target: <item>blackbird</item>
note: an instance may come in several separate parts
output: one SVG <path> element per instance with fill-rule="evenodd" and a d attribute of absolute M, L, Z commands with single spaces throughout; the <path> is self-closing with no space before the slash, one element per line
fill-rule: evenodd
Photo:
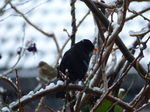
<path fill-rule="evenodd" d="M 82 80 L 84 77 L 88 69 L 90 59 L 90 55 L 94 49 L 94 46 L 91 41 L 87 39 L 83 39 L 83 40 L 77 43 L 71 48 L 67 51 L 66 52 L 63 57 L 59 67 L 58 68 L 58 73 L 57 78 L 62 80 L 63 81 L 62 77 L 60 76 L 59 71 L 60 71 L 65 75 L 66 75 L 66 71 L 67 69 L 67 74 L 70 80 L 69 82 L 74 82 L 78 80 Z M 56 98 L 57 96 L 59 99 L 59 95 L 62 93 L 58 94 L 60 93 L 56 94 Z"/>

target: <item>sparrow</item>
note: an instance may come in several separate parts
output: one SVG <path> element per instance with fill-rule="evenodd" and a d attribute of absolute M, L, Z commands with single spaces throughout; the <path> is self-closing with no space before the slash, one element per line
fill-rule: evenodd
<path fill-rule="evenodd" d="M 50 82 L 55 81 L 53 80 L 57 79 L 57 70 L 55 69 L 51 66 L 46 63 L 47 62 L 42 61 L 40 63 L 39 61 L 38 68 L 37 66 L 39 73 L 40 77 L 45 81 Z"/>
<path fill-rule="evenodd" d="M 95 47 L 94 46 L 91 41 L 87 39 L 84 39 L 82 40 L 81 41 L 77 43 L 67 51 L 65 53 L 58 68 L 58 73 L 57 78 L 63 81 L 64 81 L 61 76 L 60 71 L 65 75 L 67 75 L 69 77 L 69 82 L 74 82 L 78 80 L 82 80 L 84 77 L 88 69 L 90 58 L 90 54 L 91 54 L 93 50 L 97 50 L 93 48 Z M 57 98 L 59 98 L 63 96 L 62 93 L 63 92 L 58 92 L 56 95 Z M 67 70 L 67 74 L 66 73 Z"/>

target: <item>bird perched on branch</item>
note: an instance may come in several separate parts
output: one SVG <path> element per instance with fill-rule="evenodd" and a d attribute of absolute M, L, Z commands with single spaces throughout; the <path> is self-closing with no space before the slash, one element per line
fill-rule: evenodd
<path fill-rule="evenodd" d="M 48 82 L 54 81 L 56 79 L 57 75 L 57 70 L 53 68 L 53 67 L 47 64 L 46 62 L 42 61 L 40 63 L 39 61 L 38 68 L 40 77 L 44 80 Z"/>
<path fill-rule="evenodd" d="M 66 71 L 67 69 L 67 74 L 70 80 L 69 82 L 74 82 L 78 80 L 82 80 L 84 77 L 88 69 L 90 59 L 90 55 L 94 49 L 94 46 L 90 40 L 86 39 L 83 40 L 77 43 L 65 53 L 63 57 L 59 67 L 58 66 L 58 71 L 60 71 L 65 75 L 66 75 Z M 58 72 L 58 74 L 57 78 L 62 80 L 63 81 L 64 81 L 61 76 L 60 72 Z M 58 93 L 57 95 L 56 93 L 56 97 L 60 98 L 59 97 L 59 95 L 62 95 Z"/>

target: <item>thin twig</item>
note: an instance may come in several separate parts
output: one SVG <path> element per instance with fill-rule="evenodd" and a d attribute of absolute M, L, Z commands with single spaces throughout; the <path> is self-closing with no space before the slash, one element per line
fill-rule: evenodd
<path fill-rule="evenodd" d="M 90 14 L 90 9 L 85 15 L 79 22 L 76 27 L 78 28 L 88 15 Z"/>
<path fill-rule="evenodd" d="M 150 7 L 148 7 L 146 8 L 141 11 L 137 12 L 139 13 L 137 14 L 134 14 L 127 18 L 126 19 L 125 21 L 128 21 L 136 17 L 137 15 L 138 17 L 138 14 L 141 14 L 150 10 Z"/>
<path fill-rule="evenodd" d="M 65 105 L 64 112 L 66 112 L 66 108 L 69 97 L 69 93 L 68 88 L 69 82 L 70 80 L 68 76 L 69 76 L 68 70 L 66 73 L 67 80 L 64 80 L 65 82 L 66 89 L 65 87 L 66 92 L 65 103 Z M 74 112 L 72 107 L 70 107 L 71 111 Z"/>
<path fill-rule="evenodd" d="M 83 92 L 80 92 L 77 99 L 75 107 L 75 111 L 73 112 L 79 112 L 79 108 L 80 110 L 79 106 L 81 102 L 81 97 L 82 99 Z"/>
<path fill-rule="evenodd" d="M 60 50 L 59 53 L 58 57 L 56 61 L 55 66 L 56 67 L 59 62 L 59 60 L 62 56 L 62 53 L 65 47 L 69 41 L 70 39 L 70 37 L 69 37 L 64 44 Z"/>
<path fill-rule="evenodd" d="M 22 105 L 21 104 L 20 98 L 22 97 L 21 93 L 20 84 L 19 78 L 18 71 L 19 70 L 15 69 L 16 75 L 16 80 L 17 92 L 19 104 L 18 107 L 19 105 L 19 112 L 24 112 L 24 109 Z"/>
<path fill-rule="evenodd" d="M 134 111 L 132 112 L 139 112 L 143 109 L 149 106 L 150 104 L 150 102 L 148 102 L 148 103 L 141 106 L 141 107 Z"/>
<path fill-rule="evenodd" d="M 55 111 L 46 105 L 43 107 L 47 108 L 50 112 L 55 112 Z"/>
<path fill-rule="evenodd" d="M 76 0 L 71 0 L 70 6 L 71 4 L 71 9 L 72 23 L 71 24 L 72 28 L 71 41 L 71 47 L 74 46 L 75 42 L 76 32 L 77 28 L 76 27 L 76 21 L 75 8 L 75 4 Z"/>
<path fill-rule="evenodd" d="M 110 36 L 108 41 L 107 44 L 107 45 L 111 45 L 109 44 L 115 42 L 117 35 L 121 32 L 125 22 L 126 12 L 128 8 L 128 0 L 127 0 L 125 1 L 124 2 L 123 7 L 118 9 L 118 15 L 121 15 L 119 16 L 118 17 L 118 27 L 114 28 L 114 29 L 111 36 Z"/>
<path fill-rule="evenodd" d="M 50 34 L 47 33 L 42 30 L 34 25 L 34 24 L 29 21 L 28 18 L 26 18 L 24 14 L 20 12 L 17 8 L 12 5 L 11 1 L 8 2 L 13 9 L 25 19 L 27 23 L 28 23 L 32 26 L 37 30 L 43 34 L 49 37 L 52 37 L 54 35 L 50 33 Z"/>
<path fill-rule="evenodd" d="M 40 102 L 38 104 L 37 109 L 36 107 L 35 112 L 40 112 L 41 109 L 44 101 L 46 97 L 47 96 L 43 96 L 40 100 Z"/>
<path fill-rule="evenodd" d="M 148 87 L 149 90 L 148 84 L 147 86 L 147 82 L 145 85 L 138 94 L 139 95 L 136 95 L 134 99 L 130 102 L 130 104 L 133 108 L 137 106 L 140 101 L 141 101 L 144 96 L 145 93 Z"/>
<path fill-rule="evenodd" d="M 0 76 L 0 80 L 2 80 L 6 82 L 13 88 L 16 93 L 17 93 L 18 89 L 18 87 L 13 83 L 11 79 L 4 76 Z"/>
<path fill-rule="evenodd" d="M 150 10 L 150 7 L 148 7 L 138 12 L 132 11 L 130 10 L 128 11 L 133 13 L 134 14 L 129 17 L 127 18 L 126 19 L 125 21 L 128 21 L 136 17 L 137 16 L 141 15 L 142 17 L 142 13 L 144 13 Z M 144 17 L 145 19 L 149 21 L 149 19 Z"/>

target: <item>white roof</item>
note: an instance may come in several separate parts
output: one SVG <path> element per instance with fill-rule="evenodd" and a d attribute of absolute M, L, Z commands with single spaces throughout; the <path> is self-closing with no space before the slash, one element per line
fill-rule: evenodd
<path fill-rule="evenodd" d="M 31 40 L 35 42 L 38 50 L 39 51 L 35 54 L 27 52 L 25 54 L 18 64 L 17 67 L 26 68 L 35 68 L 40 60 L 45 61 L 52 65 L 54 65 L 58 56 L 58 52 L 57 51 L 56 46 L 52 38 L 49 38 L 44 35 L 35 29 L 30 25 L 12 9 L 11 9 L 9 3 L 5 9 L 6 12 L 0 16 L 0 46 L 1 44 L 0 50 L 1 56 L 2 54 L 2 58 L 0 61 L 0 68 L 6 67 L 10 68 L 14 65 L 18 58 L 17 51 L 17 47 L 22 46 L 23 30 L 23 24 L 26 23 L 25 32 L 25 40 L 31 39 Z M 54 33 L 59 44 L 61 48 L 64 43 L 67 39 L 68 38 L 67 33 L 63 31 L 64 27 L 71 35 L 71 25 L 70 4 L 70 0 L 47 0 L 43 1 L 39 0 L 31 0 L 27 2 L 26 2 L 22 0 L 13 0 L 12 3 L 18 10 L 25 14 L 25 15 L 34 25 L 48 33 Z M 146 21 L 141 18 L 142 17 L 137 17 L 134 21 L 130 21 L 126 23 L 124 28 L 122 32 L 121 31 L 120 36 L 123 40 L 127 46 L 131 46 L 136 37 L 130 37 L 129 35 L 129 31 L 132 30 L 137 31 L 141 30 L 141 28 L 146 26 L 147 25 Z M 78 41 L 85 38 L 92 40 L 93 40 L 95 27 L 94 26 L 92 14 L 90 12 L 90 14 L 81 25 L 78 30 L 76 36 L 76 41 Z M 76 12 L 77 24 L 83 17 L 87 12 L 88 10 L 87 6 L 82 2 L 81 1 L 77 1 L 76 6 Z M 140 3 L 133 2 L 135 3 L 131 4 L 130 8 L 135 10 L 138 11 L 145 7 L 148 7 L 150 4 L 146 2 Z M 2 7 L 5 0 L 1 0 L 0 3 L 0 7 Z M 70 42 L 65 49 L 63 53 L 70 47 Z M 146 13 L 145 12 L 146 17 L 150 19 L 150 14 Z M 108 0 L 105 2 L 109 2 L 112 0 Z M 127 16 L 131 15 L 129 12 Z M 149 52 L 145 52 L 146 55 Z M 148 62 L 146 61 L 148 60 L 144 61 L 142 62 Z M 150 45 L 150 41 L 148 44 Z M 137 7 L 134 6 L 136 5 Z M 150 46 L 149 49 L 150 51 Z"/>

